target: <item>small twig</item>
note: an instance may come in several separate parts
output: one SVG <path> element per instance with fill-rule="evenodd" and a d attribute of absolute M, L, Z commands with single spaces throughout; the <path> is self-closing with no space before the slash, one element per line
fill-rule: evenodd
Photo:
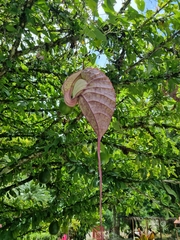
<path fill-rule="evenodd" d="M 150 21 L 163 9 L 173 0 L 169 0 L 163 5 L 162 6 L 162 7 L 156 10 L 156 12 L 149 18 L 144 21 L 137 29 L 139 29 L 143 27 Z"/>
<path fill-rule="evenodd" d="M 145 61 L 147 59 L 153 54 L 163 47 L 164 47 L 165 44 L 169 42 L 180 33 L 180 30 L 178 30 L 178 31 L 173 34 L 173 35 L 166 39 L 166 41 L 161 42 L 158 46 L 151 51 L 149 52 L 143 57 L 133 64 L 127 69 L 126 68 L 125 73 L 127 73 L 136 66 L 140 64 L 140 63 Z"/>

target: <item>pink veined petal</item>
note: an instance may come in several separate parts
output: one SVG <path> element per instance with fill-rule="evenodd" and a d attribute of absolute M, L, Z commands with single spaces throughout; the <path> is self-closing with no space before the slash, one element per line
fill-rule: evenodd
<path fill-rule="evenodd" d="M 97 69 L 87 68 L 81 72 L 81 74 L 86 81 L 88 82 L 86 88 L 79 97 L 79 98 L 78 102 L 83 113 L 94 130 L 99 138 L 100 138 L 104 135 L 108 128 L 115 108 L 115 92 L 111 82 L 107 76 L 99 70 Z"/>

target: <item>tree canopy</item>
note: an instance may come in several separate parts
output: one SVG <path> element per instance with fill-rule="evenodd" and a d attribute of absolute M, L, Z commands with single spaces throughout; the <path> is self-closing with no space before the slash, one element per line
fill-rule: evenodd
<path fill-rule="evenodd" d="M 19 239 L 33 232 L 48 232 L 48 227 L 52 221 L 57 220 L 60 226 L 60 231 L 65 233 L 72 218 L 77 219 L 87 229 L 92 226 L 98 224 L 99 190 L 98 166 L 96 148 L 96 135 L 82 114 L 78 106 L 70 108 L 65 105 L 61 88 L 64 81 L 71 74 L 88 67 L 97 67 L 108 76 L 116 90 L 116 108 L 109 128 L 102 140 L 101 149 L 103 180 L 103 210 L 115 208 L 118 213 L 126 216 L 130 214 L 145 216 L 177 217 L 180 213 L 180 67 L 180 5 L 178 0 L 158 0 L 156 9 L 149 9 L 144 0 L 135 0 L 136 8 L 131 0 L 122 1 L 118 11 L 115 7 L 115 0 L 66 0 L 62 1 L 54 0 L 3 0 L 0 7 L 0 147 L 0 222 L 3 226 L 0 231 L 5 240 L 10 238 Z M 101 15 L 99 8 L 102 8 L 105 14 Z"/>

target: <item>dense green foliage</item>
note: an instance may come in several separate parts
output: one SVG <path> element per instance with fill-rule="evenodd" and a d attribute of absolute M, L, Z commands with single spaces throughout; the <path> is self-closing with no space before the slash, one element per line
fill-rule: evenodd
<path fill-rule="evenodd" d="M 48 231 L 49 226 L 52 221 L 58 221 L 61 233 L 66 232 L 72 218 L 79 220 L 83 230 L 98 224 L 99 188 L 98 167 L 96 149 L 96 137 L 93 131 L 81 113 L 78 106 L 70 110 L 64 105 L 61 87 L 67 76 L 80 69 L 88 67 L 99 67 L 109 77 L 113 84 L 116 92 L 116 109 L 110 126 L 102 141 L 103 199 L 103 206 L 104 210 L 114 207 L 119 214 L 126 215 L 177 217 L 180 213 L 180 152 L 180 94 L 180 32 L 179 28 L 180 16 L 180 6 L 179 1 L 159 0 L 157 8 L 153 10 L 147 9 L 143 0 L 136 0 L 138 10 L 133 8 L 130 0 L 126 0 L 118 11 L 114 11 L 115 0 L 106 0 L 99 2 L 95 0 L 65 0 L 60 4 L 58 0 L 21 0 L 17 1 L 9 0 L 3 0 L 0 6 L 0 165 L 0 223 L 4 226 L 0 230 L 0 234 L 4 240 L 9 239 L 19 239 L 33 232 L 41 232 Z M 98 12 L 101 4 L 106 14 L 106 18 Z"/>

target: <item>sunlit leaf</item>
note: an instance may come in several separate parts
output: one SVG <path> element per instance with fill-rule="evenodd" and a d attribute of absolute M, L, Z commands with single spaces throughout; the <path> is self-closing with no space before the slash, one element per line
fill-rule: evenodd
<path fill-rule="evenodd" d="M 140 11 L 144 11 L 145 7 L 145 1 L 143 0 L 135 0 L 135 2 L 137 6 Z"/>

